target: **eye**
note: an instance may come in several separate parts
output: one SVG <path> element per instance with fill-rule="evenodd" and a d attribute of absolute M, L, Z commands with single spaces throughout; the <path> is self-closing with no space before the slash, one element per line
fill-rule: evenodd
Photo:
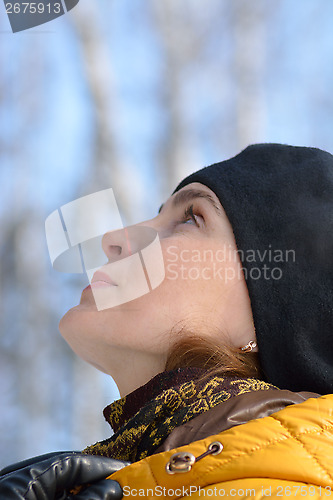
<path fill-rule="evenodd" d="M 181 221 L 181 223 L 185 224 L 189 223 L 193 223 L 198 227 L 200 227 L 200 218 L 203 218 L 199 215 L 194 213 L 193 210 L 193 204 L 185 209 L 183 217 Z"/>

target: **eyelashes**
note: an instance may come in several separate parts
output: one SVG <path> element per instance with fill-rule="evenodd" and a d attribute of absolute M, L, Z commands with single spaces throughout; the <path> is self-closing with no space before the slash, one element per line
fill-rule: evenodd
<path fill-rule="evenodd" d="M 194 213 L 193 209 L 193 205 L 191 205 L 185 209 L 181 223 L 185 224 L 189 222 L 193 222 L 197 227 L 200 227 L 200 217 L 202 220 L 202 216 Z"/>

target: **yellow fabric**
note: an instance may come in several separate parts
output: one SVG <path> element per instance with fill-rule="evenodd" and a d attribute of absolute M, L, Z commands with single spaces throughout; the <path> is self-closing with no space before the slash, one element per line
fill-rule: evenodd
<path fill-rule="evenodd" d="M 153 455 L 131 465 L 114 474 L 110 478 L 117 480 L 123 488 L 125 498 L 183 498 L 192 493 L 191 498 L 196 499 L 208 497 L 257 498 L 333 498 L 333 394 L 314 399 L 309 399 L 300 405 L 292 405 L 268 417 L 251 421 L 245 424 L 234 427 L 219 434 L 171 451 Z M 212 441 L 220 441 L 223 445 L 223 450 L 218 456 L 209 455 L 196 462 L 188 473 L 169 475 L 165 468 L 171 456 L 177 451 L 188 451 L 196 457 L 204 453 Z"/>

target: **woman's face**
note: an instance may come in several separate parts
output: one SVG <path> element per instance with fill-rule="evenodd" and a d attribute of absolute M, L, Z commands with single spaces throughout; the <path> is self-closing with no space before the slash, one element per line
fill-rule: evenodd
<path fill-rule="evenodd" d="M 231 226 L 217 197 L 210 189 L 199 183 L 191 183 L 169 198 L 155 218 L 138 225 L 153 228 L 158 233 L 164 261 L 165 277 L 159 286 L 148 293 L 128 302 L 103 310 L 97 309 L 91 287 L 83 291 L 79 305 L 67 312 L 60 322 L 60 331 L 76 353 L 90 363 L 114 377 L 122 394 L 127 393 L 147 381 L 153 376 L 163 370 L 169 349 L 181 336 L 189 333 L 212 337 L 240 348 L 255 338 L 249 297 L 243 275 Z M 105 234 L 103 240 L 103 249 L 110 262 L 125 259 L 138 242 L 125 240 L 118 231 Z"/>

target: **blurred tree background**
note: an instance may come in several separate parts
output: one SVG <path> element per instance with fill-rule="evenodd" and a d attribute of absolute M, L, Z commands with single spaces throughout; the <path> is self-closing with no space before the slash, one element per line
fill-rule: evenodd
<path fill-rule="evenodd" d="M 126 224 L 151 218 L 182 177 L 200 167 L 228 158 L 253 142 L 277 142 L 318 147 L 333 152 L 333 4 L 331 0 L 277 0 L 271 3 L 264 0 L 116 0 L 81 0 L 71 12 L 39 28 L 12 34 L 3 4 L 0 8 L 0 187 L 0 467 L 29 456 L 60 449 L 78 449 L 110 435 L 110 429 L 103 419 L 102 408 L 119 396 L 111 379 L 77 358 L 58 333 L 58 322 L 62 315 L 79 301 L 80 293 L 89 281 L 83 276 L 57 273 L 51 268 L 44 233 L 44 221 L 51 212 L 75 198 L 112 186 Z"/>

